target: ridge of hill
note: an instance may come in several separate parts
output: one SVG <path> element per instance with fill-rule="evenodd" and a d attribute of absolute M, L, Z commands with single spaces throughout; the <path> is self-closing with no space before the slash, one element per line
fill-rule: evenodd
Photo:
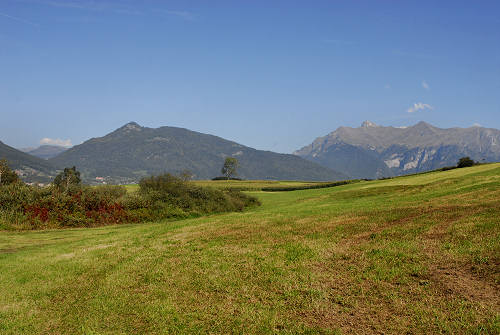
<path fill-rule="evenodd" d="M 14 169 L 23 180 L 31 182 L 47 182 L 54 178 L 56 171 L 53 165 L 45 160 L 23 152 L 7 145 L 0 141 L 0 159 L 6 159 L 11 169 Z"/>
<path fill-rule="evenodd" d="M 74 166 L 81 171 L 84 180 L 91 181 L 101 177 L 116 183 L 133 183 L 145 176 L 167 172 L 176 173 L 187 170 L 194 174 L 194 179 L 208 179 L 220 175 L 220 170 L 226 157 L 236 157 L 240 164 L 238 176 L 245 179 L 265 179 L 322 181 L 347 179 L 347 175 L 332 170 L 294 155 L 258 150 L 215 136 L 175 127 L 150 128 L 141 126 L 133 121 L 104 136 L 91 139 L 73 147 L 48 161 L 57 167 Z"/>
<path fill-rule="evenodd" d="M 58 146 L 54 145 L 42 145 L 36 148 L 26 148 L 26 150 L 21 149 L 21 152 L 22 151 L 36 157 L 44 159 L 48 159 L 53 158 L 60 154 L 68 149 L 67 147 Z"/>
<path fill-rule="evenodd" d="M 297 150 L 294 154 L 346 174 L 354 178 L 378 178 L 420 172 L 456 164 L 460 157 L 469 156 L 476 161 L 485 162 L 500 161 L 500 130 L 489 128 L 478 127 L 441 129 L 423 121 L 409 127 L 390 127 L 380 126 L 366 120 L 359 128 L 341 127 L 327 135 L 316 139 L 309 145 Z"/>

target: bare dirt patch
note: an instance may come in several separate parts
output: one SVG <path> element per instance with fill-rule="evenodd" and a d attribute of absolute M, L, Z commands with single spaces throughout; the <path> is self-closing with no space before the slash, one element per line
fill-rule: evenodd
<path fill-rule="evenodd" d="M 57 258 L 60 259 L 68 259 L 72 258 L 76 256 L 78 252 L 82 253 L 95 250 L 105 249 L 110 247 L 114 245 L 112 244 L 100 244 L 102 245 L 98 245 L 87 248 L 82 249 L 78 251 L 73 252 L 59 255 Z"/>
<path fill-rule="evenodd" d="M 5 249 L 0 249 L 0 254 L 4 253 L 5 254 L 15 253 L 16 252 L 20 250 L 22 248 L 3 248 Z"/>
<path fill-rule="evenodd" d="M 500 285 L 491 281 L 485 276 L 481 276 L 473 272 L 471 264 L 466 263 L 455 260 L 450 257 L 446 256 L 440 248 L 440 243 L 447 234 L 448 229 L 456 219 L 442 221 L 435 225 L 428 233 L 423 236 L 423 251 L 430 261 L 429 266 L 429 272 L 430 280 L 446 295 L 461 296 L 474 303 L 500 311 Z"/>

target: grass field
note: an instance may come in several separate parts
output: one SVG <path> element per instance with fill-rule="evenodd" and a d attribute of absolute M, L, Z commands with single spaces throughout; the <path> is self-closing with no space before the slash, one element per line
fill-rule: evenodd
<path fill-rule="evenodd" d="M 240 181 L 236 180 L 218 180 L 214 181 L 210 180 L 194 180 L 191 182 L 198 186 L 219 188 L 226 189 L 235 189 L 249 191 L 257 191 L 263 188 L 268 187 L 298 187 L 316 185 L 320 184 L 324 184 L 324 182 L 315 182 L 293 181 L 284 181 L 262 180 L 244 180 Z M 139 185 L 135 184 L 125 185 L 125 186 L 129 192 L 133 192 L 138 191 Z"/>
<path fill-rule="evenodd" d="M 500 334 L 500 164 L 489 164 L 468 168 L 322 189 L 288 192 L 249 192 L 262 200 L 263 206 L 241 213 L 231 213 L 174 222 L 113 226 L 100 228 L 31 232 L 0 232 L 0 334 L 203 334 L 207 333 L 272 334 Z"/>

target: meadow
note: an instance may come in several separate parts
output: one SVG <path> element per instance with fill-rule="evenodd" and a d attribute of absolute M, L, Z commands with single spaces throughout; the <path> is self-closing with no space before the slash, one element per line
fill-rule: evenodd
<path fill-rule="evenodd" d="M 240 212 L 217 214 L 192 219 L 88 228 L 19 232 L 0 231 L 0 334 L 9 334 L 371 334 L 500 334 L 500 164 L 486 164 L 473 167 L 384 180 L 366 181 L 330 188 L 283 192 L 248 191 L 263 204 Z"/>
<path fill-rule="evenodd" d="M 291 181 L 260 180 L 259 180 L 194 180 L 190 182 L 197 186 L 204 187 L 210 187 L 220 189 L 233 189 L 247 191 L 259 191 L 264 188 L 275 187 L 307 187 L 328 184 L 324 182 Z M 135 192 L 139 189 L 139 184 L 128 184 L 130 185 L 124 185 L 129 192 Z"/>

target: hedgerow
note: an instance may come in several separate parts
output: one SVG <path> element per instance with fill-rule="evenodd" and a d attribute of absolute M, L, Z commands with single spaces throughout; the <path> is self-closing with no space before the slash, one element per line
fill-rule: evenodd
<path fill-rule="evenodd" d="M 326 183 L 320 183 L 312 185 L 297 186 L 269 187 L 264 187 L 260 189 L 263 191 L 272 192 L 293 191 L 300 190 L 317 189 L 334 187 L 349 184 L 360 182 L 361 180 L 357 179 L 355 180 L 348 180 Z"/>
<path fill-rule="evenodd" d="M 229 190 L 225 191 L 196 186 L 171 175 L 167 174 L 161 176 L 142 179 L 139 192 L 128 194 L 124 186 L 89 186 L 75 185 L 65 188 L 55 186 L 41 187 L 27 185 L 20 182 L 0 186 L 0 228 L 7 229 L 37 229 L 79 227 L 92 227 L 104 225 L 190 217 L 219 212 L 240 211 L 249 206 L 258 205 L 257 200 L 240 192 Z"/>

